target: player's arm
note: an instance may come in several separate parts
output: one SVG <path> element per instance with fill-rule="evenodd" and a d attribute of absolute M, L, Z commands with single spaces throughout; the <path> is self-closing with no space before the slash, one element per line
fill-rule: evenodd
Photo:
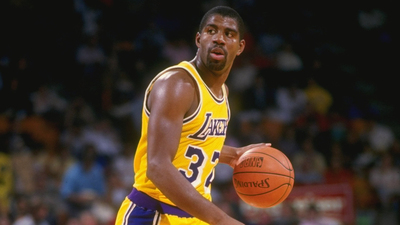
<path fill-rule="evenodd" d="M 196 103 L 196 90 L 194 81 L 183 71 L 175 71 L 170 74 L 156 81 L 151 92 L 150 92 L 147 104 L 150 111 L 150 116 L 148 130 L 148 165 L 147 176 L 160 190 L 169 199 L 176 204 L 179 208 L 204 221 L 211 224 L 243 224 L 230 217 L 215 205 L 202 196 L 178 170 L 173 166 L 172 161 L 176 154 L 180 139 L 183 119 L 188 112 L 193 108 Z"/>

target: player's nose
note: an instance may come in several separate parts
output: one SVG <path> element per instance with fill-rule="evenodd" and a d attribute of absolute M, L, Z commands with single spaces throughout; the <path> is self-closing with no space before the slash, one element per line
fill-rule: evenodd
<path fill-rule="evenodd" d="M 213 41 L 218 44 L 223 44 L 225 43 L 225 39 L 223 33 L 219 31 L 219 32 L 216 33 L 213 37 Z"/>

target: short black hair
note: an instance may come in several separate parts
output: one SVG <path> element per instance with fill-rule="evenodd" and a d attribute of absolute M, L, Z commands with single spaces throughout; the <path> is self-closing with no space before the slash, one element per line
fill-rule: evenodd
<path fill-rule="evenodd" d="M 230 7 L 226 6 L 216 6 L 205 13 L 200 23 L 199 30 L 199 32 L 201 32 L 206 24 L 205 24 L 208 19 L 213 15 L 217 14 L 222 16 L 223 17 L 228 17 L 233 19 L 237 21 L 239 31 L 239 35 L 240 39 L 243 39 L 245 30 L 245 27 L 244 22 L 242 18 L 237 11 Z"/>

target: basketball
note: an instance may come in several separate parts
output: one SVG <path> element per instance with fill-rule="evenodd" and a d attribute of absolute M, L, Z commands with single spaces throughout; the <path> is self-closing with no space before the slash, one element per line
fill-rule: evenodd
<path fill-rule="evenodd" d="M 267 146 L 260 146 L 252 149 L 244 153 L 238 160 L 233 171 L 233 184 L 237 194 L 245 203 L 258 208 L 266 208 L 274 206 L 284 201 L 290 193 L 294 184 L 294 171 L 291 162 L 284 153 L 277 149 Z"/>

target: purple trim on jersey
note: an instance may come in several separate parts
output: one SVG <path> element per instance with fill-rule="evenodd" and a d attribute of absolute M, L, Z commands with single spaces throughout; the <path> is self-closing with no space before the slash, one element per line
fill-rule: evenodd
<path fill-rule="evenodd" d="M 183 120 L 183 123 L 186 123 L 192 120 L 199 114 L 201 107 L 200 105 L 192 115 L 188 117 Z M 200 102 L 199 104 L 201 104 Z"/>
<path fill-rule="evenodd" d="M 215 101 L 219 104 L 220 104 L 224 101 L 225 97 L 221 98 L 223 99 L 218 99 L 212 92 L 208 87 L 207 89 L 211 96 L 214 100 Z"/>
<path fill-rule="evenodd" d="M 137 190 L 137 189 L 133 188 L 131 192 L 127 197 L 134 203 L 138 206 L 144 208 L 155 210 L 163 214 L 175 215 L 179 217 L 193 217 L 193 216 L 175 206 L 174 206 L 164 203 L 152 198 L 144 193 Z"/>

